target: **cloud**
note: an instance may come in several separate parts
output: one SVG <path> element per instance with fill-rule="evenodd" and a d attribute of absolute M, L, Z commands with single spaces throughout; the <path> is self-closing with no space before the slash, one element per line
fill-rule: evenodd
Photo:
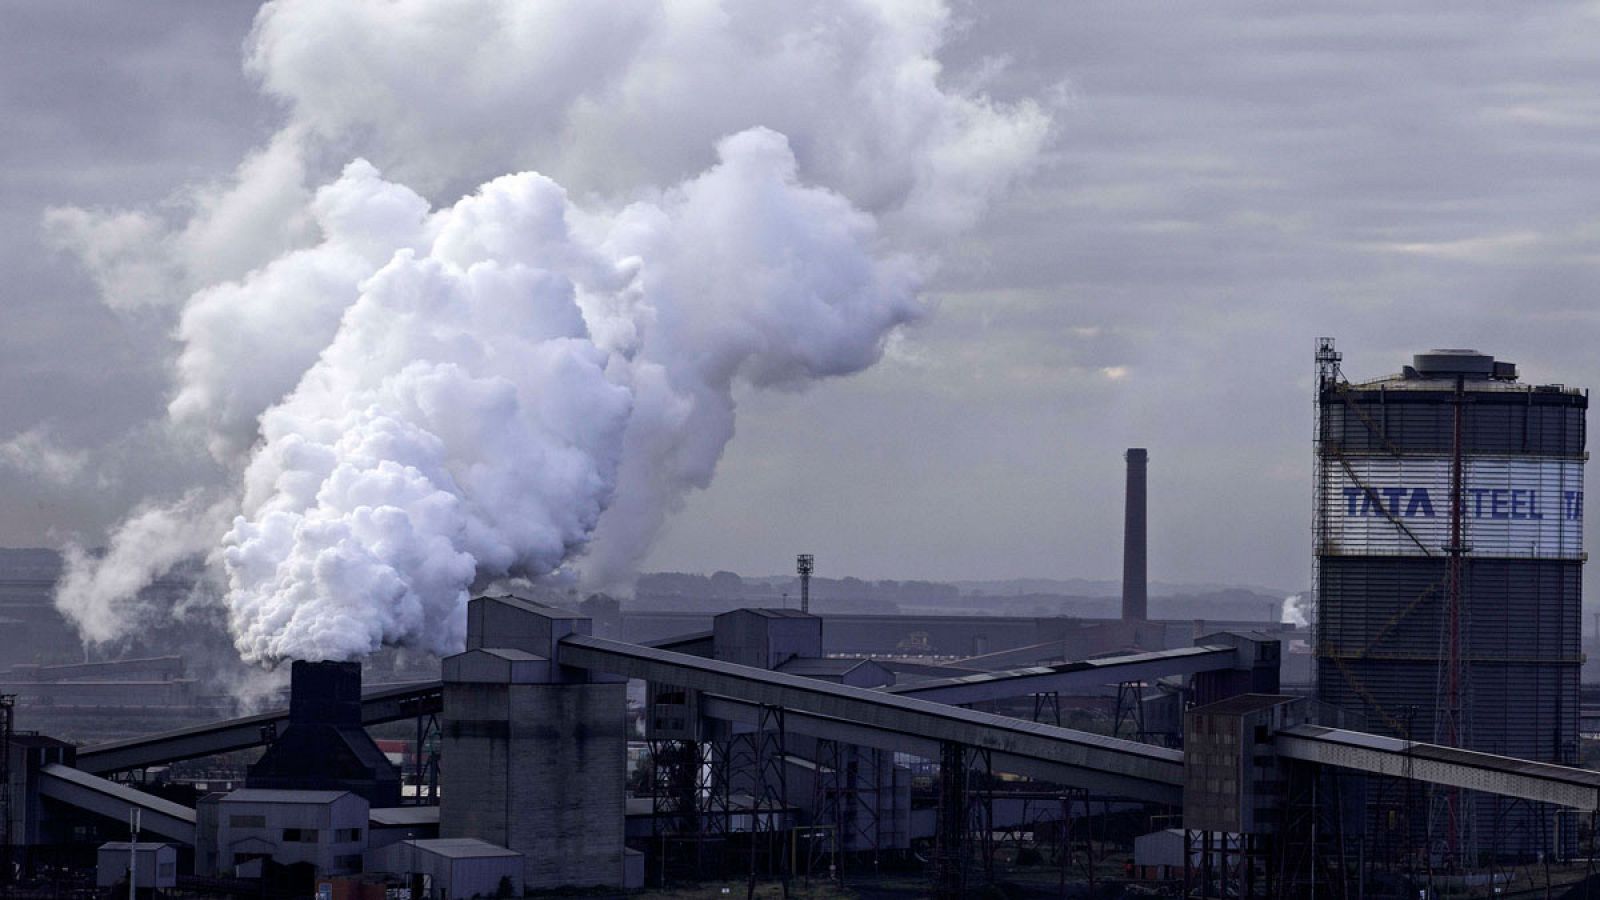
<path fill-rule="evenodd" d="M 39 426 L 23 432 L 0 444 L 0 463 L 17 471 L 57 486 L 69 486 L 78 483 L 84 476 L 89 466 L 90 458 L 89 451 L 60 446 L 48 427 Z"/>

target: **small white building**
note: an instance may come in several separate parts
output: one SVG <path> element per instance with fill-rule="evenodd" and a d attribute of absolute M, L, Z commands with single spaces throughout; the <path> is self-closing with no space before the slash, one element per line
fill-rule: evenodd
<path fill-rule="evenodd" d="M 126 883 L 130 850 L 134 853 L 136 886 L 140 888 L 174 888 L 177 882 L 177 849 L 170 844 L 150 842 L 108 842 L 98 847 L 96 883 L 98 887 L 104 888 Z"/>
<path fill-rule="evenodd" d="M 450 838 L 446 839 L 405 840 L 374 850 L 369 854 L 370 870 L 403 876 L 424 876 L 424 896 L 430 900 L 465 900 L 469 898 L 498 896 L 504 883 L 512 896 L 522 896 L 523 854 L 473 838 Z"/>
<path fill-rule="evenodd" d="M 1185 833 L 1183 829 L 1169 828 L 1138 836 L 1134 840 L 1134 862 L 1137 878 L 1144 880 L 1170 880 L 1182 878 L 1184 873 Z M 1216 834 L 1211 858 L 1214 866 L 1220 867 L 1222 858 L 1221 850 L 1224 841 L 1230 855 L 1238 852 L 1239 836 L 1235 834 Z M 1197 873 L 1202 867 L 1203 855 L 1199 846 L 1191 846 L 1188 851 L 1191 866 Z"/>
<path fill-rule="evenodd" d="M 240 789 L 223 796 L 217 804 L 214 864 L 221 874 L 232 874 L 241 866 L 266 857 L 278 865 L 311 864 L 319 876 L 360 873 L 368 836 L 369 808 L 366 799 L 348 791 Z"/>

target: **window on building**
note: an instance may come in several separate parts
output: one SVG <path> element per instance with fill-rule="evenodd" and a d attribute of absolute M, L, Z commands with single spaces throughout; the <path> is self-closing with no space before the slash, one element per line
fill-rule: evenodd
<path fill-rule="evenodd" d="M 358 842 L 362 840 L 362 829 L 358 828 L 335 829 L 333 841 L 337 843 Z"/>
<path fill-rule="evenodd" d="M 265 816 L 259 815 L 232 815 L 229 820 L 230 826 L 238 828 L 264 828 L 266 824 Z"/>
<path fill-rule="evenodd" d="M 295 828 L 287 828 L 282 830 L 282 841 L 292 843 L 316 843 L 320 837 L 317 829 Z"/>
<path fill-rule="evenodd" d="M 351 870 L 349 871 L 360 872 L 363 868 L 363 857 L 359 854 L 338 856 L 334 860 L 336 867 Z"/>

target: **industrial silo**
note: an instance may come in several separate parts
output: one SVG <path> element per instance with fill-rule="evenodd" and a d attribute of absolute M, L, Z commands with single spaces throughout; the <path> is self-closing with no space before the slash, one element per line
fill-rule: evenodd
<path fill-rule="evenodd" d="M 1576 764 L 1581 632 L 1582 512 L 1587 392 L 1559 385 L 1523 385 L 1514 365 L 1471 350 L 1438 350 L 1420 354 L 1398 374 L 1356 383 L 1344 379 L 1331 339 L 1319 343 L 1315 514 L 1317 694 L 1321 701 L 1352 713 L 1357 726 L 1373 732 L 1542 761 Z M 1434 860 L 1446 855 L 1464 864 L 1489 849 L 1516 856 L 1576 850 L 1572 818 L 1522 803 L 1469 794 L 1425 797 L 1420 789 L 1375 783 L 1368 786 L 1371 836 L 1390 852 L 1418 854 L 1421 840 Z"/>

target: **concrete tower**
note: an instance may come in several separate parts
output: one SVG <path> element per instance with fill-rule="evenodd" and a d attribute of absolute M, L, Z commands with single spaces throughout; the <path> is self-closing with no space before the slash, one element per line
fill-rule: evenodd
<path fill-rule="evenodd" d="M 443 660 L 444 704 L 442 751 L 449 763 L 441 768 L 440 838 L 475 837 L 524 854 L 524 885 L 530 890 L 623 886 L 626 748 L 625 679 L 559 667 L 556 646 L 566 635 L 591 633 L 591 619 L 517 597 L 479 597 L 469 602 L 467 650 Z"/>

